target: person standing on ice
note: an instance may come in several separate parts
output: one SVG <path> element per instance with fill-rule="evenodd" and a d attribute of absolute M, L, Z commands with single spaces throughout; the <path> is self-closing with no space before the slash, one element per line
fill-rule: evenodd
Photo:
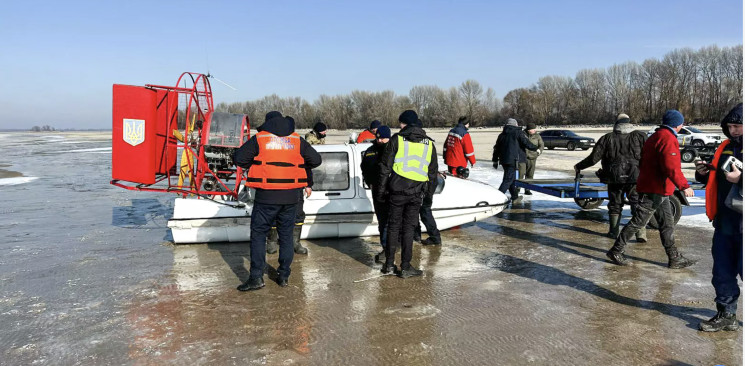
<path fill-rule="evenodd" d="M 699 324 L 699 330 L 713 332 L 724 330 L 733 331 L 739 328 L 736 317 L 737 305 L 740 294 L 736 276 L 743 277 L 743 215 L 741 209 L 739 213 L 727 200 L 733 188 L 738 188 L 741 195 L 743 182 L 742 171 L 734 167 L 727 172 L 723 168 L 728 157 L 733 157 L 743 162 L 742 143 L 743 130 L 742 125 L 743 104 L 739 103 L 721 122 L 723 133 L 729 138 L 718 147 L 710 167 L 703 161 L 696 161 L 696 181 L 706 183 L 706 213 L 708 218 L 713 221 L 714 231 L 712 242 L 713 269 L 712 283 L 715 289 L 717 314 L 712 318 Z"/>
<path fill-rule="evenodd" d="M 376 139 L 377 139 L 376 134 L 378 128 L 383 124 L 378 120 L 373 120 L 370 125 L 369 128 L 360 133 L 356 140 L 356 143 L 360 143 L 369 142 L 375 143 Z"/>
<path fill-rule="evenodd" d="M 618 115 L 613 131 L 602 136 L 594 147 L 592 153 L 573 167 L 577 173 L 594 165 L 600 160 L 602 168 L 599 175 L 601 181 L 607 184 L 608 195 L 609 229 L 608 236 L 614 239 L 618 237 L 620 230 L 620 223 L 624 202 L 624 196 L 628 199 L 632 214 L 636 211 L 639 200 L 639 195 L 636 188 L 636 184 L 639 177 L 639 167 L 642 149 L 647 138 L 646 134 L 640 131 L 635 131 L 628 115 L 622 113 Z M 642 226 L 635 234 L 638 242 L 647 242 L 646 227 Z"/>
<path fill-rule="evenodd" d="M 675 247 L 674 230 L 675 221 L 670 197 L 674 192 L 676 188 L 682 190 L 686 197 L 691 197 L 695 194 L 681 171 L 680 151 L 677 136 L 684 123 L 684 116 L 678 110 L 667 110 L 663 116 L 661 126 L 647 139 L 642 148 L 639 177 L 637 181 L 637 190 L 639 194 L 639 203 L 630 220 L 620 233 L 613 246 L 606 254 L 611 261 L 618 265 L 629 265 L 630 261 L 625 258 L 624 251 L 628 242 L 641 228 L 645 226 L 653 215 L 657 218 L 661 241 L 668 257 L 668 268 L 675 269 L 689 267 L 697 262 L 684 257 Z"/>
<path fill-rule="evenodd" d="M 256 189 L 253 208 L 251 213 L 250 236 L 250 265 L 249 278 L 236 289 L 243 291 L 259 290 L 264 287 L 263 276 L 266 264 L 266 237 L 273 223 L 277 223 L 279 247 L 279 261 L 277 282 L 280 287 L 287 286 L 294 253 L 293 246 L 293 229 L 295 222 L 298 201 L 308 184 L 307 169 L 313 169 L 321 164 L 321 155 L 295 132 L 293 122 L 277 112 L 256 130 L 260 131 L 237 150 L 234 156 L 235 164 L 248 171 L 247 186 Z"/>
<path fill-rule="evenodd" d="M 383 200 L 386 192 L 388 193 L 389 211 L 386 260 L 381 272 L 386 275 L 397 271 L 394 262 L 397 247 L 401 246 L 401 267 L 398 276 L 404 278 L 422 275 L 422 271 L 411 265 L 414 230 L 419 223 L 419 211 L 424 194 L 433 194 L 436 187 L 437 169 L 437 156 L 433 140 L 427 136 L 417 115 L 413 110 L 406 110 L 398 117 L 403 129 L 394 135 L 388 143 L 381 158 L 379 183 L 382 188 L 375 199 Z"/>
<path fill-rule="evenodd" d="M 388 211 L 387 197 L 385 194 L 381 195 L 380 191 L 382 188 L 379 183 L 380 173 L 380 162 L 386 145 L 389 141 L 391 136 L 391 131 L 389 127 L 385 126 L 379 126 L 376 130 L 376 138 L 372 145 L 362 153 L 361 170 L 364 182 L 370 187 L 373 199 L 373 206 L 377 221 L 382 251 L 374 256 L 375 263 L 380 263 L 385 257 L 385 251 L 387 243 L 387 233 Z M 377 197 L 382 197 L 382 200 L 378 200 Z"/>
<path fill-rule="evenodd" d="M 537 132 L 537 127 L 535 123 L 531 122 L 526 124 L 525 132 L 529 141 L 538 147 L 538 150 L 534 151 L 525 148 L 525 153 L 526 159 L 525 163 L 519 163 L 518 167 L 520 179 L 533 179 L 536 166 L 536 161 L 539 155 L 541 155 L 544 149 L 544 143 L 541 136 Z M 529 189 L 525 189 L 525 195 L 532 195 L 532 193 Z"/>
<path fill-rule="evenodd" d="M 469 162 L 472 168 L 476 161 L 475 154 L 470 135 L 468 131 L 470 124 L 470 119 L 465 116 L 460 117 L 456 126 L 450 130 L 443 146 L 443 157 L 444 161 L 447 166 L 450 173 L 455 176 L 459 176 L 458 171 L 458 167 L 467 168 Z"/>
<path fill-rule="evenodd" d="M 519 201 L 518 189 L 515 185 L 516 175 L 518 167 L 521 157 L 525 155 L 524 150 L 529 150 L 534 151 L 538 150 L 538 146 L 530 142 L 528 138 L 519 126 L 515 119 L 509 118 L 502 132 L 498 137 L 494 146 L 492 159 L 494 168 L 498 170 L 499 164 L 503 167 L 504 172 L 502 182 L 498 189 L 503 193 L 510 191 L 512 203 Z"/>
<path fill-rule="evenodd" d="M 305 135 L 305 140 L 312 145 L 321 145 L 325 144 L 325 139 L 327 131 L 327 127 L 323 122 L 318 122 L 312 127 L 314 128 Z"/>

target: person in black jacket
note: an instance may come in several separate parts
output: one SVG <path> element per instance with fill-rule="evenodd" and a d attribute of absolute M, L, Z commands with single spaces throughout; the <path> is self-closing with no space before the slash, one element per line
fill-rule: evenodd
<path fill-rule="evenodd" d="M 620 223 L 624 202 L 624 195 L 629 201 L 632 213 L 636 211 L 639 200 L 639 195 L 636 190 L 636 183 L 639 176 L 639 167 L 642 149 L 647 137 L 644 132 L 634 130 L 628 115 L 622 113 L 618 115 L 613 131 L 602 136 L 597 142 L 591 154 L 573 167 L 577 173 L 592 166 L 600 160 L 602 168 L 599 175 L 602 182 L 607 183 L 608 195 L 609 229 L 608 236 L 615 239 L 620 233 Z M 637 242 L 647 242 L 646 228 L 642 226 L 636 234 Z"/>
<path fill-rule="evenodd" d="M 737 276 L 743 277 L 743 214 L 728 206 L 725 202 L 733 187 L 742 192 L 742 171 L 734 167 L 725 172 L 724 165 L 730 156 L 743 162 L 743 133 L 742 124 L 743 104 L 741 103 L 730 111 L 721 122 L 723 133 L 729 138 L 719 146 L 712 161 L 713 166 L 709 166 L 703 161 L 696 161 L 696 181 L 707 183 L 706 194 L 706 212 L 708 219 L 713 220 L 714 232 L 711 251 L 713 258 L 712 281 L 715 291 L 715 299 L 717 314 L 712 318 L 699 324 L 699 330 L 713 332 L 724 330 L 735 331 L 739 329 L 736 313 L 740 290 L 738 286 Z"/>
<path fill-rule="evenodd" d="M 498 137 L 493 149 L 492 161 L 495 169 L 501 164 L 504 170 L 503 178 L 499 190 L 505 194 L 509 188 L 512 201 L 515 202 L 519 199 L 518 193 L 518 189 L 515 185 L 516 174 L 519 162 L 525 162 L 526 156 L 525 149 L 533 151 L 538 150 L 538 146 L 530 142 L 528 138 L 519 126 L 515 119 L 509 118 L 503 130 Z"/>
<path fill-rule="evenodd" d="M 389 141 L 391 136 L 391 131 L 389 127 L 385 126 L 376 127 L 376 138 L 371 146 L 362 154 L 361 170 L 364 182 L 370 187 L 373 199 L 373 205 L 375 214 L 377 219 L 381 245 L 383 250 L 374 257 L 375 262 L 378 263 L 385 257 L 385 251 L 387 244 L 387 232 L 388 210 L 387 198 L 385 194 L 381 195 L 381 187 L 379 183 L 380 175 L 380 162 L 386 145 Z"/>
<path fill-rule="evenodd" d="M 400 115 L 401 131 L 392 137 L 385 149 L 381 160 L 379 181 L 382 188 L 376 199 L 383 200 L 386 192 L 388 193 L 389 210 L 386 261 L 380 272 L 387 274 L 396 271 L 394 260 L 397 247 L 401 245 L 401 269 L 398 275 L 402 278 L 421 275 L 422 271 L 411 266 L 413 239 L 415 228 L 419 223 L 419 211 L 424 194 L 433 194 L 436 187 L 437 167 L 437 158 L 434 141 L 426 135 L 416 113 L 412 110 L 407 110 Z"/>
<path fill-rule="evenodd" d="M 250 273 L 248 280 L 237 288 L 241 291 L 257 290 L 264 287 L 263 276 L 266 264 L 266 238 L 271 226 L 276 220 L 279 234 L 279 262 L 277 283 L 282 287 L 287 286 L 293 255 L 293 231 L 297 210 L 296 205 L 301 198 L 308 181 L 307 170 L 321 165 L 321 157 L 310 144 L 295 133 L 293 123 L 278 112 L 269 112 L 267 121 L 256 130 L 260 131 L 240 147 L 233 156 L 235 164 L 248 171 L 248 184 L 256 189 L 251 217 Z M 271 159 L 280 157 L 291 161 L 274 161 Z M 296 178 L 288 179 L 288 175 Z"/>

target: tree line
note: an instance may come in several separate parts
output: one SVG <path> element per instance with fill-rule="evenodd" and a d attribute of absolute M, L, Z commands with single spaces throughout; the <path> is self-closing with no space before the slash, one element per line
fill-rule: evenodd
<path fill-rule="evenodd" d="M 732 47 L 707 46 L 698 50 L 687 48 L 673 50 L 659 59 L 648 59 L 641 63 L 629 62 L 614 65 L 605 69 L 581 69 L 574 77 L 544 76 L 531 86 L 510 91 L 500 101 L 492 88 L 484 88 L 477 80 L 467 80 L 457 87 L 444 89 L 434 85 L 413 86 L 407 95 L 397 95 L 391 90 L 376 92 L 355 90 L 348 94 L 330 96 L 322 95 L 311 103 L 301 97 L 283 97 L 273 94 L 257 100 L 232 103 L 218 103 L 216 111 L 247 114 L 255 127 L 262 122 L 266 112 L 276 110 L 295 119 L 297 128 L 309 128 L 319 121 L 334 129 L 364 129 L 375 118 L 390 126 L 397 126 L 397 117 L 405 109 L 416 109 L 425 127 L 445 127 L 454 125 L 459 116 L 469 116 L 473 126 L 501 126 L 507 118 L 515 118 L 522 122 L 534 122 L 541 125 L 603 124 L 612 123 L 619 112 L 629 114 L 635 123 L 657 123 L 665 110 L 673 108 L 681 111 L 689 122 L 718 121 L 731 107 L 742 101 L 743 73 L 743 53 L 742 45 Z"/>
<path fill-rule="evenodd" d="M 30 130 L 30 131 L 35 132 L 47 132 L 56 131 L 56 129 L 55 128 L 48 125 L 43 125 L 45 126 L 33 126 Z"/>

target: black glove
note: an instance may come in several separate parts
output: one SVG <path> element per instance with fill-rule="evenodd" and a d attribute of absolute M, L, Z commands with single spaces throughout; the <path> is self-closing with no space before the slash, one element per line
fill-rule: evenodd
<path fill-rule="evenodd" d="M 495 169 L 499 169 L 499 164 L 498 162 L 494 162 L 493 165 L 493 166 Z"/>

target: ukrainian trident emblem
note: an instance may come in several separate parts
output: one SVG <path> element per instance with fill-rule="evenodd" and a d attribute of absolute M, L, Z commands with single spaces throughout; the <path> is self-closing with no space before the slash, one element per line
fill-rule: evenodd
<path fill-rule="evenodd" d="M 123 140 L 129 144 L 135 146 L 143 142 L 145 137 L 145 120 L 131 119 L 123 119 Z"/>

